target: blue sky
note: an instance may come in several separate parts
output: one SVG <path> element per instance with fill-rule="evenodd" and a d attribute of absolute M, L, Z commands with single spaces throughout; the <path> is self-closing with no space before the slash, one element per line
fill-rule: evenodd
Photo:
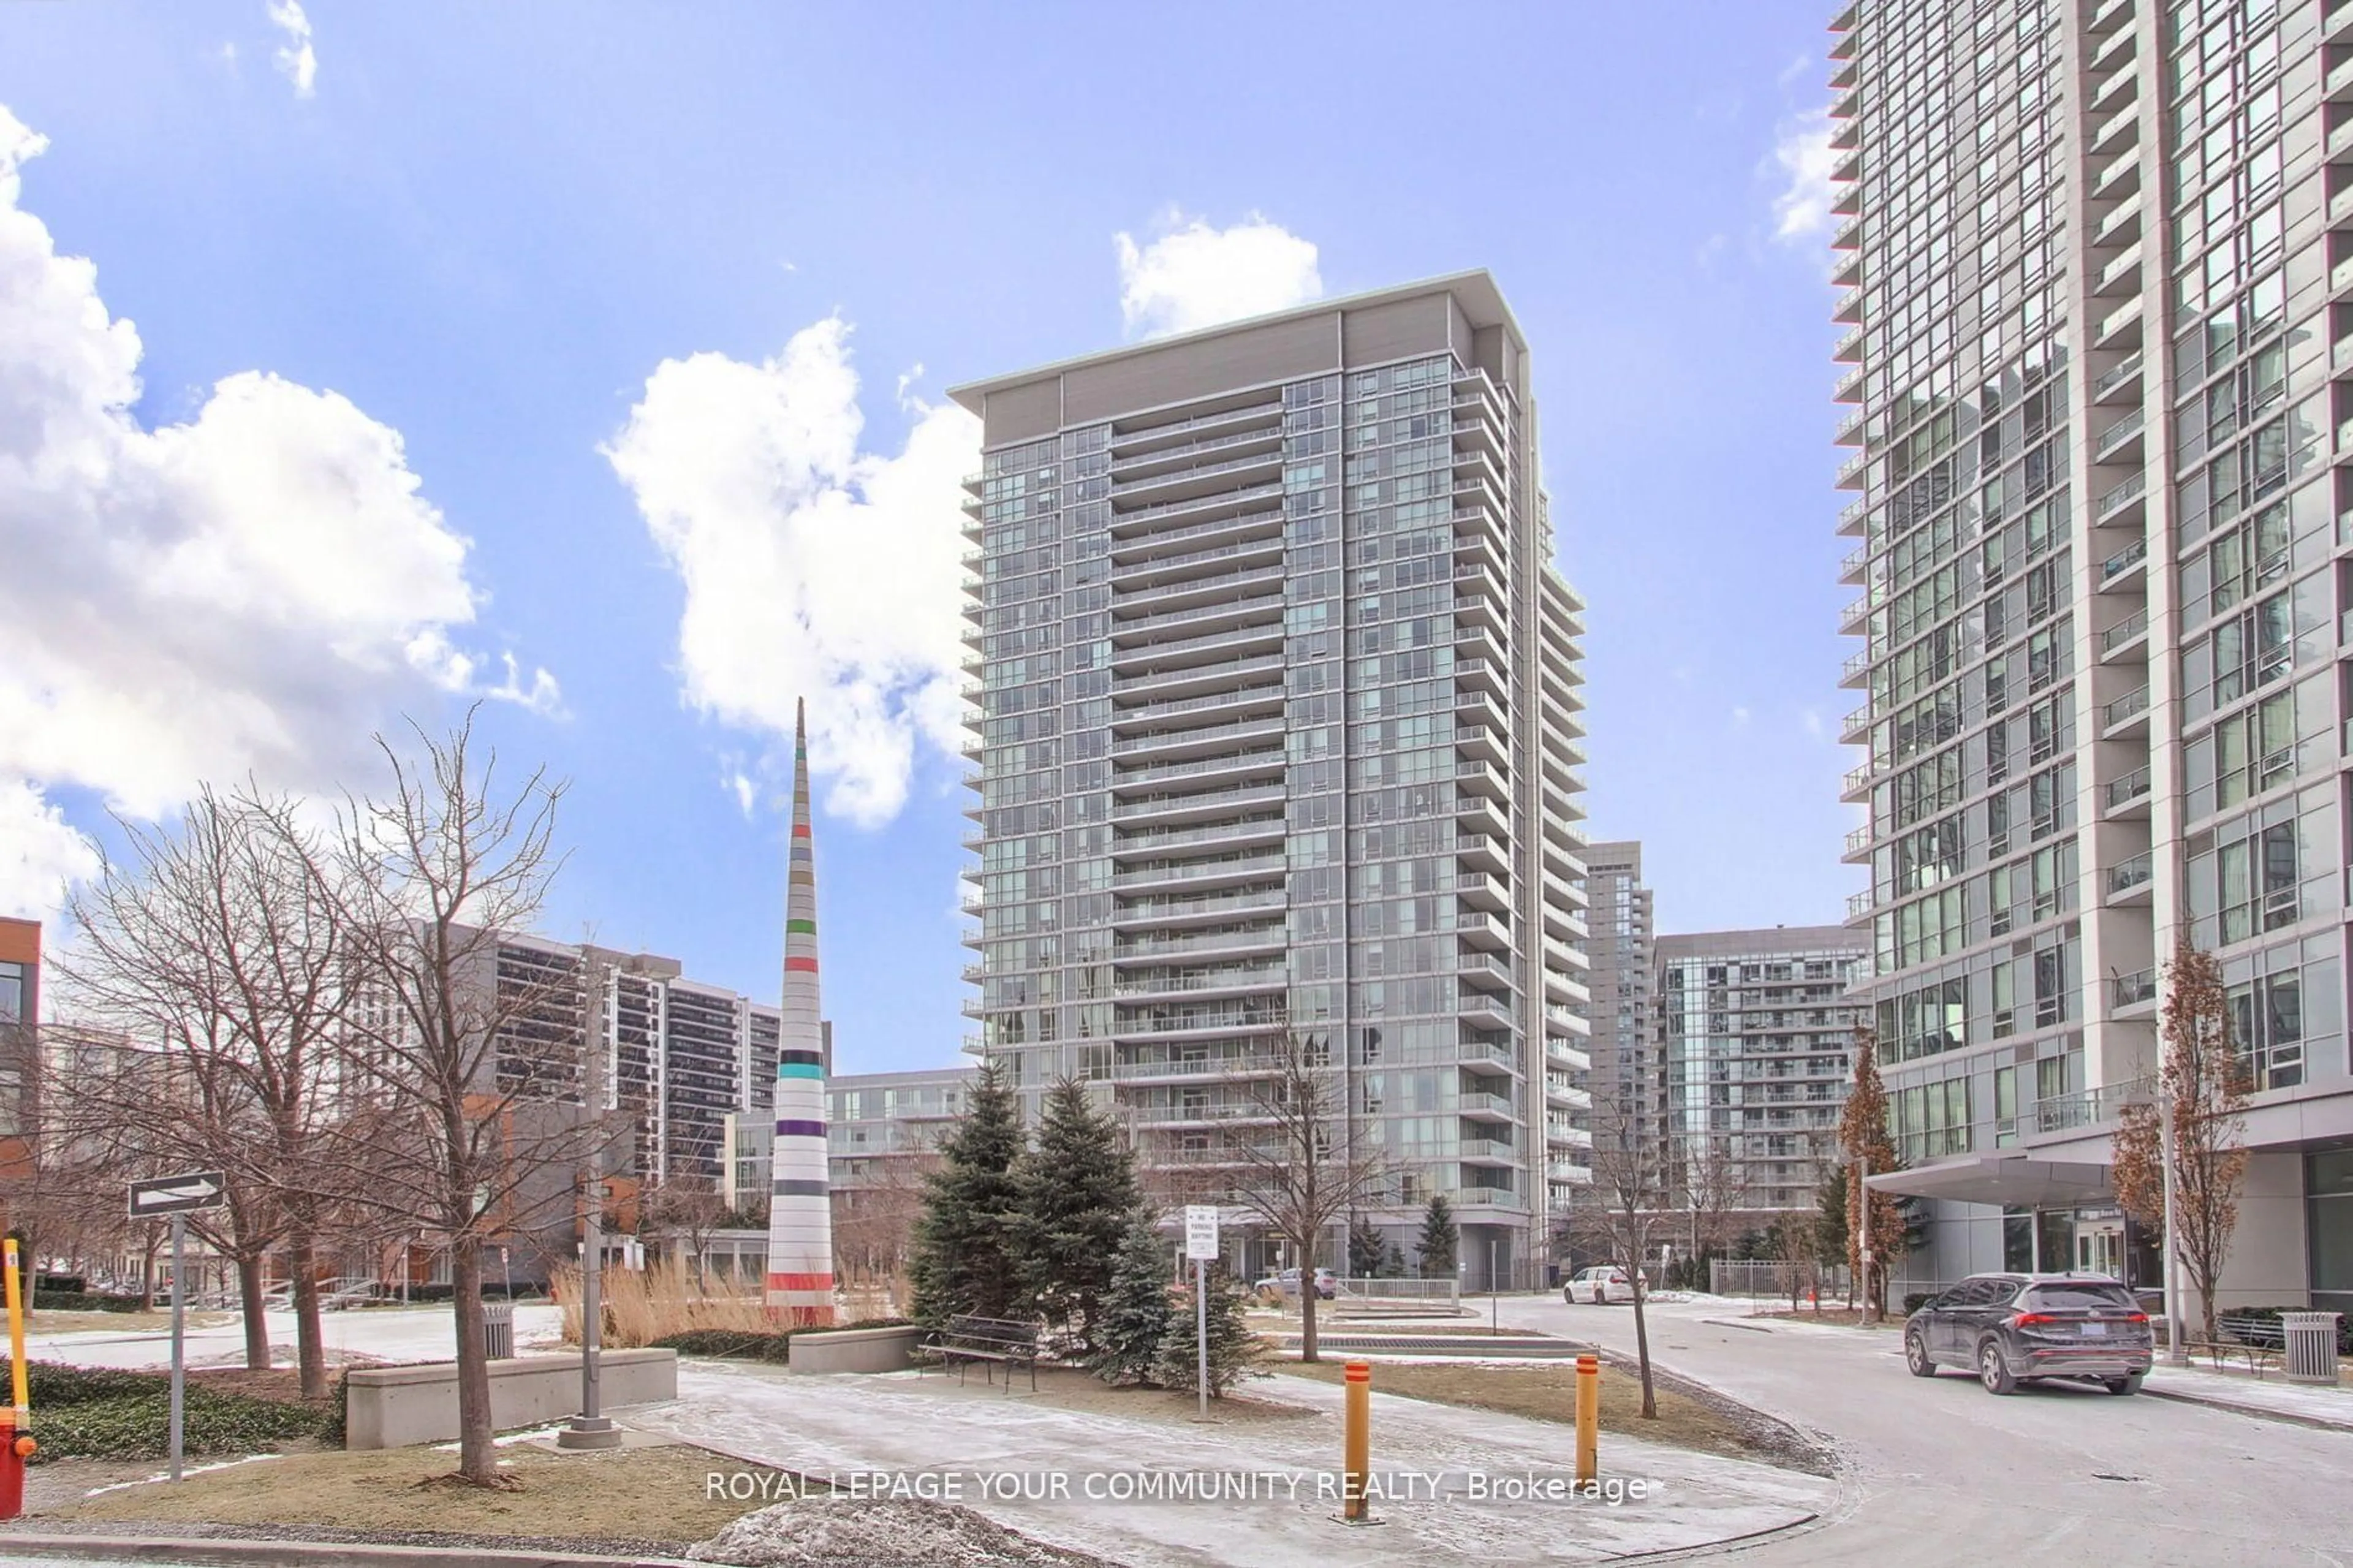
<path fill-rule="evenodd" d="M 951 488 L 971 435 L 943 395 L 955 383 L 1122 342 L 1138 309 L 1182 320 L 1484 265 L 1495 273 L 1532 343 L 1562 564 L 1588 599 L 1589 822 L 1596 837 L 1641 837 L 1666 929 L 1836 921 L 1855 873 L 1840 864 L 1840 584 L 1819 141 L 1828 6 L 1777 0 L 1626 5 L 374 5 L 223 4 L 8 5 L 0 25 L 0 543 L 34 568 L 4 574 L 0 637 L 0 899 L 36 910 L 111 837 L 105 808 L 166 815 L 199 775 L 366 785 L 365 735 L 405 711 L 438 722 L 473 692 L 505 753 L 568 775 L 570 862 L 544 929 L 679 956 L 695 976 L 772 997 L 780 960 L 783 723 L 798 689 L 820 710 L 819 873 L 827 1001 L 845 1068 L 939 1064 L 956 1050 L 962 759 L 943 752 L 954 653 Z"/>

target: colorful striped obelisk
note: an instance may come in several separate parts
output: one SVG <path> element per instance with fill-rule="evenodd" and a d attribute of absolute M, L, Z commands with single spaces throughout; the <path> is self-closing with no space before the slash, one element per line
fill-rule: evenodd
<path fill-rule="evenodd" d="M 797 704 L 778 1065 L 765 1302 L 797 1326 L 829 1326 L 834 1319 L 834 1286 L 828 1190 L 825 1084 L 805 707 Z"/>

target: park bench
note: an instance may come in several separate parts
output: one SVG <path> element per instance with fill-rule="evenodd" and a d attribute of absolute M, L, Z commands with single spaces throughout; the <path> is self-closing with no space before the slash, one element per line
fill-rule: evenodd
<path fill-rule="evenodd" d="M 1002 1364 L 1007 1370 L 1007 1388 L 1009 1392 L 1013 1369 L 1022 1366 L 1028 1370 L 1031 1387 L 1035 1391 L 1039 1328 L 1035 1322 L 963 1314 L 951 1317 L 946 1327 L 935 1332 L 928 1343 L 917 1348 L 920 1360 L 938 1360 L 944 1367 L 955 1366 L 962 1379 L 976 1362 L 984 1367 L 985 1378 L 993 1379 L 994 1367 Z"/>
<path fill-rule="evenodd" d="M 2185 1348 L 2193 1356 L 2205 1354 L 2219 1371 L 2226 1360 L 2243 1362 L 2252 1374 L 2259 1378 L 2278 1363 L 2284 1351 L 2284 1331 L 2279 1321 L 2225 1313 L 2218 1321 L 2219 1340 L 2185 1338 Z"/>

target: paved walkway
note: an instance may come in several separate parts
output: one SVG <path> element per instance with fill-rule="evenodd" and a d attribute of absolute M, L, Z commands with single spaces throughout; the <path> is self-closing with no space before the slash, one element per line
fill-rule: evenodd
<path fill-rule="evenodd" d="M 446 1360 L 455 1356 L 453 1312 L 447 1304 L 360 1309 L 322 1314 L 322 1337 L 331 1363 L 352 1353 L 395 1362 Z M 134 1369 L 169 1366 L 169 1330 L 125 1331 L 101 1329 L 58 1333 L 27 1333 L 27 1358 L 92 1366 Z M 233 1318 L 227 1322 L 188 1331 L 185 1337 L 189 1366 L 242 1366 L 244 1359 L 242 1321 Z M 560 1329 L 561 1309 L 547 1303 L 521 1303 L 514 1310 L 518 1348 L 552 1344 Z M 293 1364 L 295 1325 L 291 1313 L 272 1313 L 267 1318 L 274 1358 L 279 1364 Z"/>
<path fill-rule="evenodd" d="M 1472 1498 L 1474 1474 L 1493 1485 L 1525 1473 L 1565 1477 L 1573 1472 L 1572 1434 L 1561 1426 L 1374 1394 L 1373 1469 L 1399 1497 L 1375 1506 L 1386 1525 L 1364 1531 L 1339 1524 L 1318 1485 L 1338 1468 L 1342 1389 L 1288 1376 L 1250 1384 L 1247 1393 L 1312 1409 L 1299 1419 L 1197 1424 L 1059 1408 L 1041 1398 L 929 1375 L 797 1377 L 765 1369 L 689 1363 L 681 1368 L 680 1401 L 626 1413 L 627 1425 L 807 1474 L 885 1470 L 964 1478 L 962 1500 L 1030 1535 L 1143 1568 L 1159 1565 L 1308 1563 L 1333 1568 L 1440 1559 L 1504 1563 L 1577 1563 L 1701 1545 L 1795 1525 L 1828 1508 L 1836 1487 L 1820 1478 L 1604 1435 L 1604 1476 L 1646 1480 L 1652 1494 L 1641 1503 L 1552 1502 Z M 1260 1476 L 1256 1499 L 1217 1502 L 1090 1500 L 1084 1491 L 1132 1484 L 1133 1477 Z M 985 1500 L 980 1477 L 1014 1477 L 1040 1491 L 1063 1476 L 1067 1499 Z"/>
<path fill-rule="evenodd" d="M 2145 1382 L 2143 1393 L 2248 1415 L 2353 1432 L 2353 1387 L 2341 1384 L 2335 1387 L 2291 1383 L 2274 1372 L 2262 1378 L 2198 1366 L 2176 1369 L 2160 1362 Z"/>

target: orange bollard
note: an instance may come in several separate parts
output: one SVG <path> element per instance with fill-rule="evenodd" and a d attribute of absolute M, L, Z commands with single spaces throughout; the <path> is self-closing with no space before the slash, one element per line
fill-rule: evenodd
<path fill-rule="evenodd" d="M 1343 1520 L 1354 1523 L 1368 1522 L 1368 1425 L 1370 1363 L 1354 1361 L 1345 1363 Z"/>
<path fill-rule="evenodd" d="M 15 1238 L 7 1238 L 0 1254 L 0 1272 L 5 1272 L 5 1296 L 8 1318 L 13 1405 L 0 1411 L 0 1521 L 16 1519 L 22 1512 L 26 1463 L 37 1446 L 28 1432 L 27 1374 L 25 1353 L 18 1245 Z"/>
<path fill-rule="evenodd" d="M 1580 1484 L 1594 1481 L 1598 1475 L 1598 1428 L 1599 1365 L 1597 1354 L 1580 1354 L 1577 1359 L 1576 1435 L 1576 1479 Z"/>

